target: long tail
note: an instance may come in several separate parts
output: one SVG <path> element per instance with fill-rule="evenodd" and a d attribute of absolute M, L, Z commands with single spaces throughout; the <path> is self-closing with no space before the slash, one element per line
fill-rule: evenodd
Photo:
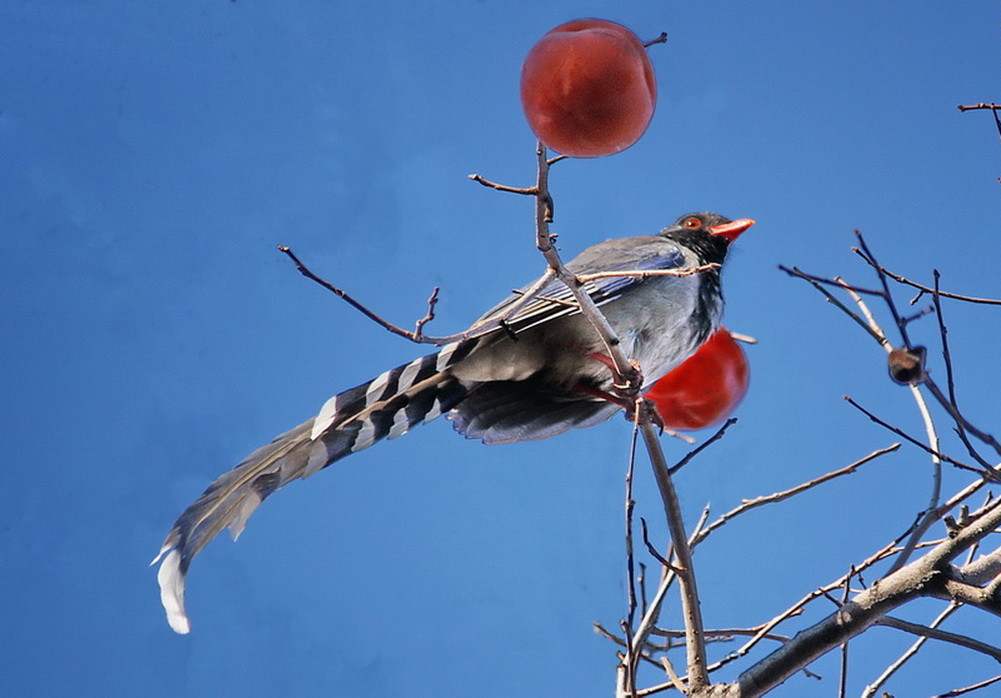
<path fill-rule="evenodd" d="M 384 438 L 395 438 L 420 423 L 427 422 L 455 407 L 467 393 L 467 387 L 449 373 L 446 369 L 469 354 L 477 339 L 444 346 L 441 351 L 387 371 L 373 380 L 339 394 L 328 401 L 316 417 L 279 436 L 269 444 L 255 451 L 233 469 L 215 480 L 195 502 L 184 511 L 174 524 L 153 564 L 160 563 L 157 577 L 168 622 L 176 632 L 184 634 L 191 630 L 184 606 L 185 578 L 192 559 L 227 526 L 234 540 L 239 536 L 250 516 L 266 497 L 292 480 L 307 477 L 347 455 L 361 450 Z"/>

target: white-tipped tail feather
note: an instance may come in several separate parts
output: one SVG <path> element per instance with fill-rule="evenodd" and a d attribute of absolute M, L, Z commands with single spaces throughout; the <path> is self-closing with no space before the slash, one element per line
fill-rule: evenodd
<path fill-rule="evenodd" d="M 316 417 L 287 432 L 253 453 L 235 468 L 215 480 L 205 491 L 176 521 L 153 564 L 160 564 L 157 577 L 168 622 L 177 633 L 186 634 L 191 630 L 184 603 L 185 579 L 191 560 L 227 526 L 235 541 L 251 515 L 266 497 L 292 480 L 307 477 L 339 459 L 365 448 L 386 437 L 395 437 L 455 406 L 466 395 L 466 387 L 449 374 L 438 369 L 442 363 L 436 354 L 421 358 L 380 375 L 377 379 L 344 392 L 327 401 Z"/>
<path fill-rule="evenodd" d="M 161 562 L 157 575 L 157 579 L 160 589 L 161 602 L 165 610 L 168 622 L 171 628 L 179 634 L 186 634 L 190 632 L 190 622 L 186 614 L 184 604 L 185 575 L 180 571 L 180 555 L 177 549 L 165 546 L 151 563 L 151 566 Z"/>
<path fill-rule="evenodd" d="M 560 281 L 544 278 L 487 312 L 467 339 L 444 345 L 439 352 L 404 364 L 328 400 L 316 416 L 258 449 L 232 470 L 217 478 L 176 521 L 153 564 L 161 564 L 157 576 L 168 621 L 173 630 L 184 635 L 191 630 L 184 603 L 185 577 L 193 558 L 227 526 L 235 539 L 264 498 L 293 480 L 307 477 L 332 463 L 383 439 L 398 437 L 417 425 L 447 414 L 460 434 L 492 444 L 547 438 L 573 428 L 595 425 L 620 409 L 618 402 L 600 399 L 615 391 L 613 377 L 599 357 L 608 350 L 582 315 L 570 289 Z M 725 258 L 727 244 L 754 221 L 731 222 L 715 214 L 688 214 L 657 235 L 610 240 L 588 248 L 566 266 L 574 273 L 619 272 L 623 274 L 596 275 L 582 285 L 623 341 L 621 348 L 642 366 L 644 376 L 650 383 L 690 356 L 718 325 L 722 308 L 718 267 Z M 715 264 L 702 274 L 681 276 L 647 275 L 639 272 L 701 266 Z M 524 291 L 531 288 L 539 293 L 525 298 Z"/>

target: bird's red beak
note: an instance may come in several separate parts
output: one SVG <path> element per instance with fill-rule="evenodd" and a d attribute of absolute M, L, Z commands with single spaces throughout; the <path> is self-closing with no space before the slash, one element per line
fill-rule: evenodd
<path fill-rule="evenodd" d="M 724 237 L 731 243 L 756 222 L 752 219 L 746 218 L 732 221 L 727 223 L 715 225 L 708 228 L 709 232 L 714 235 L 719 235 Z"/>

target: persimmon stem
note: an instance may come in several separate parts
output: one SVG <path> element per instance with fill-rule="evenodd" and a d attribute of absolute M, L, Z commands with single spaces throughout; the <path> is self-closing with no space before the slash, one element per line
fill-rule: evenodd
<path fill-rule="evenodd" d="M 667 43 L 668 35 L 666 32 L 662 32 L 658 37 L 650 41 L 644 43 L 643 45 L 646 49 L 655 44 Z"/>

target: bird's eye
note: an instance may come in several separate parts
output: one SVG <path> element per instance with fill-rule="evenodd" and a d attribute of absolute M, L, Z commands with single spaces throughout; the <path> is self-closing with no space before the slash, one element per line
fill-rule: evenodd
<path fill-rule="evenodd" d="M 683 226 L 690 229 L 697 229 L 702 226 L 702 222 L 699 218 L 695 217 L 689 217 L 683 222 Z"/>

